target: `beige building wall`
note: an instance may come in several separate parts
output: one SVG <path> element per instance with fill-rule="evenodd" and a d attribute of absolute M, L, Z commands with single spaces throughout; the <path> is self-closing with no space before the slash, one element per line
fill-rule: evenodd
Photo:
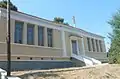
<path fill-rule="evenodd" d="M 6 41 L 7 31 L 7 27 L 5 26 L 7 26 L 6 22 L 7 22 L 6 18 L 1 16 L 0 19 L 0 42 L 5 42 Z"/>
<path fill-rule="evenodd" d="M 15 26 L 15 20 L 11 19 L 11 42 L 14 43 L 14 38 Z"/>
<path fill-rule="evenodd" d="M 82 38 L 78 37 L 78 43 L 79 55 L 84 55 L 84 53 L 83 48 L 84 50 L 82 43 Z"/>
<path fill-rule="evenodd" d="M 74 35 L 72 36 L 76 35 L 74 36 L 77 37 L 78 47 L 79 55 L 83 55 L 84 54 L 83 51 L 84 53 L 83 49 L 82 40 L 81 36 L 79 36 L 73 33 L 67 32 L 65 30 L 65 38 L 66 46 L 67 56 L 71 56 L 72 54 L 71 44 L 70 35 Z"/>
<path fill-rule="evenodd" d="M 50 57 L 49 56 L 51 57 L 58 56 L 62 56 L 62 49 L 52 48 L 48 48 L 37 46 L 24 45 L 16 44 L 12 44 L 11 47 L 11 54 L 13 55 L 17 55 L 17 56 L 21 55 L 19 56 L 23 55 L 28 56 L 26 55 L 31 56 L 44 56 L 42 57 L 46 56 Z M 6 52 L 6 43 L 0 43 L 0 54 L 5 54 Z"/>
<path fill-rule="evenodd" d="M 84 45 L 85 51 L 89 50 L 88 49 L 87 42 L 87 38 L 84 36 L 83 35 Z"/>
<path fill-rule="evenodd" d="M 54 29 L 53 30 L 53 47 L 48 47 L 47 45 L 45 46 L 38 46 L 38 42 L 36 41 L 38 41 L 36 37 L 38 36 L 37 33 L 36 29 L 37 30 L 36 26 L 37 27 L 39 26 L 35 24 L 34 23 L 35 27 L 35 36 L 34 35 L 35 39 L 34 38 L 35 42 L 34 40 L 35 44 L 36 45 L 27 45 L 27 22 L 24 22 L 23 31 L 24 35 L 23 33 L 23 43 L 25 44 L 18 44 L 14 43 L 14 38 L 15 24 L 15 20 L 11 19 L 11 43 L 12 43 L 11 47 L 11 51 L 12 55 L 16 55 L 19 56 L 23 55 L 28 56 L 26 55 L 33 56 L 41 56 L 45 57 L 43 56 L 54 57 L 61 57 L 63 55 L 61 36 L 61 31 Z M 7 28 L 7 23 L 6 25 L 7 21 L 6 19 L 7 18 L 1 17 L 0 22 L 0 54 L 2 55 L 6 53 L 6 48 L 7 50 L 6 46 L 6 42 Z M 45 37 L 47 37 L 47 33 L 45 33 Z M 47 39 L 44 39 L 44 41 L 47 41 Z"/>
<path fill-rule="evenodd" d="M 7 32 L 7 21 L 6 17 L 1 16 L 0 21 L 0 42 L 6 42 Z M 15 22 L 12 18 L 11 21 L 11 41 L 13 44 L 14 40 L 14 27 L 15 23 L 14 25 Z"/>
<path fill-rule="evenodd" d="M 54 29 L 53 32 L 53 46 L 57 48 L 62 48 L 62 41 L 61 38 L 62 40 L 61 35 L 61 31 L 59 30 Z"/>
<path fill-rule="evenodd" d="M 61 35 L 62 35 L 60 30 L 54 29 L 53 30 L 53 47 L 48 47 L 47 44 L 47 28 L 48 27 L 42 26 L 45 27 L 45 31 L 44 35 L 45 41 L 44 39 L 45 45 L 46 46 L 38 46 L 36 41 L 38 40 L 37 37 L 37 31 L 35 31 L 35 45 L 27 45 L 27 22 L 24 22 L 24 26 L 23 29 L 24 27 L 23 34 L 24 32 L 23 39 L 23 43 L 25 44 L 15 44 L 14 41 L 14 36 L 15 24 L 15 20 L 11 19 L 11 34 L 12 50 L 12 55 L 16 55 L 19 56 L 23 55 L 38 56 L 49 56 L 47 57 L 51 56 L 54 57 L 58 56 L 59 57 L 63 56 L 62 40 Z M 6 18 L 5 18 L 1 16 L 0 23 L 0 51 L 1 49 L 0 54 L 5 54 L 6 52 L 6 41 L 7 29 L 6 24 L 7 26 L 6 22 L 7 22 Z M 86 38 L 88 37 L 83 36 L 84 44 L 85 55 L 96 58 L 98 58 L 96 59 L 100 58 L 102 59 L 106 57 L 105 52 L 106 52 L 105 48 L 105 44 L 103 39 L 102 42 L 103 52 L 91 52 L 93 51 L 89 52 L 88 49 L 87 40 Z M 73 34 L 73 33 L 65 31 L 65 38 L 66 52 L 68 57 L 70 57 L 72 52 L 71 51 L 70 35 Z M 81 39 L 83 38 L 79 37 L 78 38 L 78 43 L 80 54 L 84 54 L 81 52 L 83 52 L 83 48 Z M 34 24 L 35 26 L 35 30 L 37 29 L 38 25 Z"/>
<path fill-rule="evenodd" d="M 103 61 L 109 59 L 107 57 L 107 53 L 100 52 L 102 53 L 96 52 L 86 52 L 86 56 L 92 57 L 99 60 Z"/>
<path fill-rule="evenodd" d="M 95 51 L 93 51 L 92 43 L 89 43 L 92 45 L 90 45 L 92 49 L 90 50 L 92 51 L 88 51 L 88 50 L 87 37 L 83 37 L 84 39 L 84 44 L 86 53 L 87 52 L 96 52 L 97 53 L 96 43 L 95 40 L 98 40 L 99 42 L 99 39 L 95 39 L 94 37 L 94 41 Z M 105 44 L 104 40 L 105 39 L 101 40 L 102 48 L 102 52 L 101 52 L 100 48 L 100 44 L 98 42 L 99 53 L 105 53 L 106 53 Z M 92 39 L 91 37 L 90 40 Z"/>
<path fill-rule="evenodd" d="M 85 55 L 91 57 L 102 60 L 105 59 L 107 59 L 107 54 L 105 48 L 105 44 L 103 40 L 101 40 L 102 42 L 102 47 L 103 51 L 101 52 L 102 51 L 97 52 L 97 51 L 93 51 L 92 45 L 90 45 L 91 47 L 91 51 L 88 51 L 87 37 L 84 36 L 81 38 L 82 37 L 69 32 L 65 32 L 66 48 L 68 57 L 69 56 L 71 56 L 72 52 L 71 48 L 70 37 L 71 33 L 73 36 L 74 34 L 76 38 L 77 37 L 78 44 L 79 54 L 80 55 L 84 55 L 84 51 L 85 51 Z M 83 43 L 84 45 L 84 46 L 83 48 L 82 42 L 85 42 Z M 99 40 L 98 38 L 97 40 Z M 90 44 L 92 44 L 91 42 Z M 95 49 L 96 50 L 96 46 Z M 91 41 L 91 38 L 90 39 Z M 82 40 L 83 38 L 83 41 Z M 95 45 L 95 42 L 94 43 Z M 84 50 L 83 51 L 83 49 L 84 49 Z"/>
<path fill-rule="evenodd" d="M 69 37 L 71 33 L 70 32 L 66 32 L 65 30 L 65 36 L 66 48 L 67 56 L 71 56 L 71 46 L 70 41 L 70 37 Z"/>
<path fill-rule="evenodd" d="M 100 41 L 102 42 L 102 49 L 104 50 L 101 52 L 100 50 L 98 53 L 96 48 L 96 44 L 94 44 L 95 45 L 95 51 L 94 52 L 93 51 L 90 51 L 88 50 L 87 37 L 84 37 L 85 54 L 86 56 L 92 57 L 96 59 L 98 59 L 102 61 L 102 60 L 107 60 L 107 54 L 105 49 L 105 42 L 104 42 L 104 39 Z M 97 43 L 94 41 L 94 43 Z M 99 49 L 100 49 L 100 46 L 99 46 Z M 99 40 L 99 39 L 96 39 Z M 95 39 L 94 40 L 95 40 Z M 98 44 L 99 44 L 99 43 Z M 92 46 L 92 45 L 91 45 Z"/>

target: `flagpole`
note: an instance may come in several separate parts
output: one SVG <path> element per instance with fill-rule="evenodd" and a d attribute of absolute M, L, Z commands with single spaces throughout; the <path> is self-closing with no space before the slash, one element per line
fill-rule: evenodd
<path fill-rule="evenodd" d="M 7 0 L 7 76 L 11 76 L 11 47 L 10 42 L 11 44 L 11 40 L 10 37 L 11 39 L 10 35 L 11 37 L 10 30 L 10 0 Z"/>

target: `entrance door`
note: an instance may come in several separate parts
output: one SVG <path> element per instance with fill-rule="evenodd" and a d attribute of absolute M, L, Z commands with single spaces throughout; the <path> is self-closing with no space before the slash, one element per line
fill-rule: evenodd
<path fill-rule="evenodd" d="M 77 41 L 75 40 L 71 40 L 72 46 L 72 53 L 78 55 L 77 46 Z"/>

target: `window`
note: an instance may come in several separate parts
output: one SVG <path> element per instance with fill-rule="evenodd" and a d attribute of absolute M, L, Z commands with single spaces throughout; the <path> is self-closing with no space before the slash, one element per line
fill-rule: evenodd
<path fill-rule="evenodd" d="M 15 43 L 19 43 L 22 44 L 23 42 L 22 38 L 23 40 L 23 24 L 25 23 L 21 22 L 15 21 L 15 36 L 14 41 Z"/>
<path fill-rule="evenodd" d="M 44 46 L 44 28 L 39 26 L 38 29 L 38 45 L 43 46 Z"/>
<path fill-rule="evenodd" d="M 96 44 L 97 52 L 99 52 L 98 41 L 99 40 L 96 40 Z"/>
<path fill-rule="evenodd" d="M 99 39 L 100 51 L 103 52 L 102 45 L 101 39 L 100 41 Z"/>
<path fill-rule="evenodd" d="M 34 44 L 34 25 L 30 24 L 27 24 L 27 44 L 32 45 Z"/>
<path fill-rule="evenodd" d="M 92 42 L 93 52 L 95 51 L 94 39 L 91 39 Z"/>
<path fill-rule="evenodd" d="M 88 50 L 91 51 L 90 42 L 90 38 L 87 38 Z"/>
<path fill-rule="evenodd" d="M 53 45 L 52 46 L 53 42 L 52 36 L 53 37 L 52 33 L 53 35 L 52 30 L 53 29 L 47 28 L 47 32 L 48 42 L 48 47 L 52 47 Z"/>
<path fill-rule="evenodd" d="M 78 55 L 77 46 L 77 41 L 75 40 L 70 41 L 72 42 L 72 52 L 77 55 Z"/>

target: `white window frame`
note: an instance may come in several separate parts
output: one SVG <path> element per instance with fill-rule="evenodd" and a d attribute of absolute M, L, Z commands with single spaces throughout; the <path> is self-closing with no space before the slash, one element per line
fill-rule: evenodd
<path fill-rule="evenodd" d="M 71 36 L 70 39 L 70 43 L 71 51 L 71 55 L 73 55 L 73 54 L 72 50 L 73 52 L 72 47 L 72 40 L 75 40 L 77 44 L 77 55 L 80 55 L 79 51 L 80 53 L 78 43 L 78 38 L 74 36 Z"/>

